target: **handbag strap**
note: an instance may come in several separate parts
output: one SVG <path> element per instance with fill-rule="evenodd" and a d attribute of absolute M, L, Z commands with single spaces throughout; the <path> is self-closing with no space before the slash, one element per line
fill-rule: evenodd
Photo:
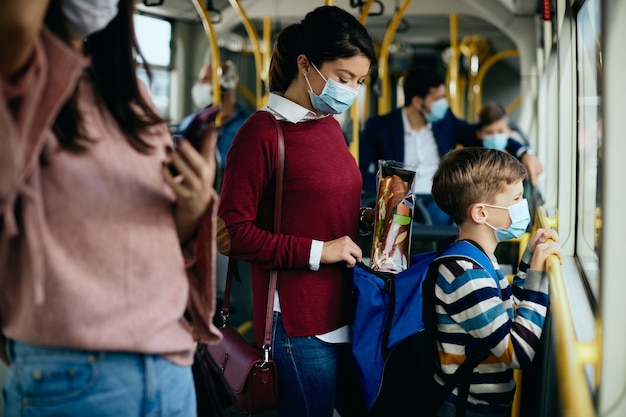
<path fill-rule="evenodd" d="M 275 127 L 277 131 L 278 140 L 278 144 L 276 156 L 276 189 L 274 219 L 274 233 L 280 233 L 282 216 L 282 203 L 285 153 L 283 132 L 280 123 L 269 113 L 267 113 Z M 265 321 L 264 346 L 262 347 L 267 350 L 271 345 L 271 334 L 273 314 L 274 298 L 277 282 L 277 269 L 270 271 L 270 277 L 267 298 L 267 307 Z M 221 314 L 224 321 L 224 327 L 229 313 L 229 308 L 233 275 L 237 280 L 241 280 L 238 269 L 236 260 L 229 258 L 223 303 L 221 310 Z"/>
<path fill-rule="evenodd" d="M 278 145 L 276 157 L 276 186 L 274 220 L 274 228 L 273 233 L 280 233 L 281 228 L 282 210 L 283 183 L 284 179 L 284 163 L 285 155 L 283 131 L 281 126 L 274 116 L 269 113 L 268 114 L 277 131 L 278 141 Z M 270 273 L 265 324 L 264 349 L 268 349 L 271 345 L 271 336 L 273 313 L 274 298 L 277 282 L 277 270 L 273 269 Z"/>

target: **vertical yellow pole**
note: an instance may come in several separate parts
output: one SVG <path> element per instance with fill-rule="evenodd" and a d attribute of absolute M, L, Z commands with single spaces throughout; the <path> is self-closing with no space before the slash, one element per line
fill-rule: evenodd
<path fill-rule="evenodd" d="M 390 110 L 390 90 L 391 88 L 389 79 L 388 68 L 389 47 L 395 35 L 398 25 L 411 2 L 411 0 L 404 0 L 404 1 L 400 8 L 396 10 L 390 22 L 381 46 L 381 50 L 379 60 L 379 78 L 381 81 L 381 96 L 378 103 L 378 114 L 388 113 Z"/>
<path fill-rule="evenodd" d="M 352 121 L 352 140 L 350 144 L 349 149 L 358 164 L 359 162 L 359 140 L 361 123 L 360 122 L 358 110 L 358 100 L 350 108 L 350 118 Z M 368 0 L 362 7 L 359 22 L 365 26 L 367 19 L 369 10 L 374 1 L 375 0 Z M 361 94 L 366 94 L 368 91 L 362 91 Z M 332 0 L 327 0 L 327 5 L 329 1 L 332 4 Z M 365 102 L 368 103 L 367 99 Z"/>
<path fill-rule="evenodd" d="M 269 90 L 269 64 L 271 56 L 272 49 L 271 40 L 271 18 L 267 16 L 263 18 L 263 45 L 262 58 L 263 66 L 261 72 L 261 80 Z M 261 106 L 265 105 L 267 102 L 269 92 L 266 92 L 263 96 L 260 105 Z"/>
<path fill-rule="evenodd" d="M 242 22 L 251 41 L 256 69 L 256 98 L 255 107 L 259 109 L 262 99 L 262 94 L 261 73 L 263 65 L 260 49 L 260 44 L 258 35 L 254 26 L 245 12 L 242 6 L 240 5 L 239 0 L 228 0 L 233 8 L 239 15 Z"/>
<path fill-rule="evenodd" d="M 447 91 L 451 109 L 455 115 L 462 118 L 460 101 L 459 82 L 458 78 L 459 74 L 459 68 L 458 64 L 459 56 L 458 33 L 458 18 L 457 14 L 453 13 L 450 16 L 450 48 L 451 50 L 449 68 L 449 81 Z"/>
<path fill-rule="evenodd" d="M 212 79 L 214 95 L 213 100 L 214 104 L 221 104 L 221 87 L 219 81 L 219 77 L 218 70 L 221 64 L 219 49 L 217 43 L 217 38 L 207 10 L 203 2 L 198 0 L 192 0 L 196 10 L 201 19 L 211 49 L 212 57 Z M 216 116 L 216 125 L 221 127 L 221 111 Z"/>

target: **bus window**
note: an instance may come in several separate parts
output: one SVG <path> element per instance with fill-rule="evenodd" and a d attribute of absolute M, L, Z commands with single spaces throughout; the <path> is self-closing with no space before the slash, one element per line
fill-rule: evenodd
<path fill-rule="evenodd" d="M 600 17 L 600 0 L 586 0 L 578 11 L 576 18 L 578 77 L 578 156 L 579 160 L 578 167 L 578 235 L 576 251 L 590 287 L 597 299 L 598 293 L 598 262 L 600 250 L 600 233 L 602 225 L 601 200 L 602 179 L 601 172 L 603 126 L 602 125 L 602 59 Z"/>
<path fill-rule="evenodd" d="M 171 78 L 170 74 L 171 60 L 172 24 L 166 20 L 145 15 L 135 14 L 134 21 L 136 28 L 136 34 L 140 49 L 146 61 L 149 65 L 152 76 L 152 82 L 150 85 L 148 79 L 146 72 L 143 67 L 139 67 L 137 75 L 140 80 L 149 88 L 150 94 L 161 116 L 168 118 L 170 111 L 170 90 Z"/>

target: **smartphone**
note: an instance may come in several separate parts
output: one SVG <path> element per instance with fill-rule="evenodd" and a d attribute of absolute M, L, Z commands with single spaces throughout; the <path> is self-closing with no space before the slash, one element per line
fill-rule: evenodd
<path fill-rule="evenodd" d="M 217 114 L 221 108 L 221 104 L 206 107 L 187 117 L 180 124 L 178 133 L 172 136 L 173 144 L 175 148 L 179 146 L 180 142 L 185 139 L 199 152 L 201 152 L 203 141 L 208 131 L 212 129 L 216 129 L 216 118 Z M 169 169 L 173 176 L 179 175 L 176 169 L 171 163 Z"/>
<path fill-rule="evenodd" d="M 179 128 L 179 135 L 174 135 L 174 144 L 176 148 L 183 138 L 189 141 L 192 146 L 199 152 L 201 149 L 203 140 L 208 130 L 212 129 L 216 129 L 216 118 L 217 114 L 221 108 L 219 104 L 206 107 L 189 116 L 181 122 L 181 126 Z"/>

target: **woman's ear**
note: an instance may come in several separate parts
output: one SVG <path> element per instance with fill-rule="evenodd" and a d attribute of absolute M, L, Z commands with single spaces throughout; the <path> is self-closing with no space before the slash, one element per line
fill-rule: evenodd
<path fill-rule="evenodd" d="M 297 58 L 297 63 L 298 71 L 302 74 L 308 74 L 310 68 L 310 64 L 308 59 L 305 54 L 300 54 Z"/>

